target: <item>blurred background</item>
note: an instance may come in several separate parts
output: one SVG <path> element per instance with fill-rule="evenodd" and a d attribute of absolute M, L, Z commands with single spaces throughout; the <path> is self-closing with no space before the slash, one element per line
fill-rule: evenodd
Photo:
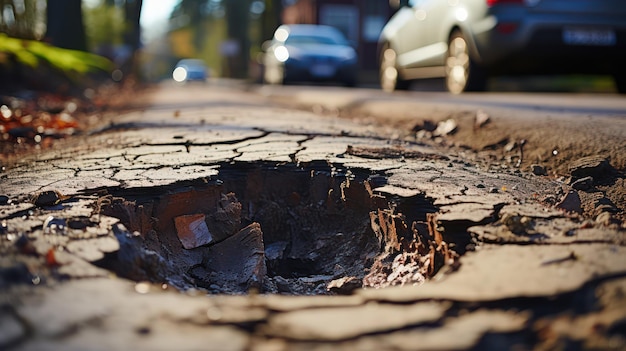
<path fill-rule="evenodd" d="M 149 82 L 170 78 L 176 62 L 184 58 L 198 58 L 206 63 L 210 76 L 260 80 L 260 59 L 263 43 L 271 38 L 276 28 L 282 24 L 306 23 L 331 25 L 341 30 L 358 51 L 360 74 L 365 81 L 377 79 L 376 45 L 381 29 L 394 11 L 390 2 L 383 0 L 50 0 L 0 0 L 0 31 L 11 38 L 27 39 L 46 42 L 57 47 L 89 52 L 106 57 L 115 65 L 115 80 L 126 79 L 131 76 Z"/>
<path fill-rule="evenodd" d="M 0 91 L 17 85 L 59 91 L 77 81 L 76 76 L 108 77 L 118 82 L 132 81 L 157 82 L 171 78 L 177 63 L 182 59 L 199 59 L 206 64 L 206 75 L 212 78 L 239 78 L 261 83 L 263 74 L 262 55 L 264 43 L 272 38 L 274 32 L 279 25 L 300 23 L 330 25 L 339 29 L 355 49 L 358 57 L 358 81 L 360 86 L 378 86 L 377 41 L 384 26 L 403 1 L 399 0 L 50 0 L 0 0 Z M 497 90 L 534 88 L 539 85 L 544 90 L 568 90 L 581 82 L 596 91 L 612 91 L 613 87 L 610 77 L 573 77 L 516 79 L 504 77 L 494 82 Z M 63 77 L 47 79 L 50 74 L 60 72 Z"/>

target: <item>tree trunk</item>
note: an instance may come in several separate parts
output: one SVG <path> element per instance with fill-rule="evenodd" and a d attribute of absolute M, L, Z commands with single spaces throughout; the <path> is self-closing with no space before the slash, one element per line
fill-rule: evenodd
<path fill-rule="evenodd" d="M 127 30 L 126 34 L 125 43 L 129 45 L 134 50 L 132 51 L 137 51 L 141 46 L 141 37 L 140 20 L 140 16 L 142 5 L 142 0 L 126 0 L 124 7 L 125 7 L 125 18 L 127 26 Z"/>
<path fill-rule="evenodd" d="M 273 0 L 269 1 L 266 1 L 266 7 L 264 12 L 261 18 L 262 28 L 261 26 L 262 33 L 261 33 L 263 41 L 272 39 L 274 33 L 276 29 L 281 23 L 282 4 L 282 0 Z"/>
<path fill-rule="evenodd" d="M 133 76 L 138 77 L 137 57 L 137 53 L 141 46 L 141 37 L 140 16 L 143 0 L 126 0 L 124 4 L 125 16 L 125 22 L 127 27 L 124 39 L 125 44 L 130 48 L 130 56 L 127 62 L 123 65 L 122 70 L 124 77 Z"/>
<path fill-rule="evenodd" d="M 45 39 L 48 43 L 58 47 L 83 51 L 87 51 L 86 37 L 83 23 L 82 8 L 82 0 L 49 0 L 46 7 L 47 29 Z"/>
<path fill-rule="evenodd" d="M 238 46 L 238 54 L 228 58 L 228 67 L 227 71 L 232 78 L 248 78 L 248 67 L 250 55 L 250 42 L 248 37 L 249 25 L 249 16 L 250 0 L 229 0 L 224 3 L 226 9 L 227 23 L 227 31 L 228 39 L 234 41 Z"/>

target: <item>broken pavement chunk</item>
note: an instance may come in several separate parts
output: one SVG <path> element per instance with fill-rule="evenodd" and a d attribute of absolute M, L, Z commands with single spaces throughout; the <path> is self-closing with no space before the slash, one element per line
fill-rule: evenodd
<path fill-rule="evenodd" d="M 263 233 L 259 224 L 254 222 L 227 239 L 212 246 L 206 264 L 206 270 L 217 274 L 221 276 L 221 281 L 233 282 L 241 287 L 248 288 L 257 288 L 261 286 L 267 273 L 263 239 Z"/>
<path fill-rule="evenodd" d="M 31 202 L 37 206 L 41 207 L 45 207 L 57 205 L 57 204 L 70 198 L 69 196 L 66 196 L 55 190 L 51 190 L 47 191 L 43 191 L 34 195 L 32 198 Z"/>
<path fill-rule="evenodd" d="M 192 215 L 185 215 L 174 218 L 177 234 L 182 244 L 185 249 L 191 249 L 211 243 L 213 241 L 213 237 L 209 231 L 205 221 L 205 215 L 201 214 L 196 214 Z"/>
<path fill-rule="evenodd" d="M 448 135 L 453 134 L 457 131 L 457 123 L 453 118 L 444 121 L 440 121 L 437 126 L 437 127 L 433 133 L 436 136 L 444 136 Z"/>
<path fill-rule="evenodd" d="M 575 181 L 571 184 L 572 188 L 578 190 L 587 191 L 593 188 L 594 184 L 594 180 L 593 177 L 588 176 L 577 180 Z"/>
<path fill-rule="evenodd" d="M 432 323 L 441 318 L 448 306 L 444 303 L 427 302 L 404 306 L 374 303 L 369 303 L 362 306 L 327 308 L 317 308 L 293 311 L 280 314 L 270 317 L 268 324 L 261 332 L 270 336 L 286 337 L 297 340 L 316 340 L 337 341 L 351 339 L 362 335 L 389 331 L 423 323 Z"/>
<path fill-rule="evenodd" d="M 569 167 L 569 170 L 572 176 L 577 178 L 581 178 L 589 176 L 596 177 L 600 177 L 606 173 L 613 169 L 609 162 L 608 158 L 601 156 L 595 155 L 597 156 L 590 156 L 581 158 L 571 163 Z"/>
<path fill-rule="evenodd" d="M 531 172 L 535 175 L 539 176 L 543 176 L 548 175 L 546 168 L 538 164 L 532 164 L 530 167 Z"/>
<path fill-rule="evenodd" d="M 577 191 L 572 190 L 567 193 L 556 206 L 556 207 L 569 212 L 573 212 L 581 214 L 582 213 L 581 200 L 579 195 Z"/>
<path fill-rule="evenodd" d="M 345 294 L 349 295 L 355 290 L 362 287 L 363 283 L 362 280 L 352 276 L 348 276 L 333 280 L 327 284 L 327 291 L 339 294 Z"/>

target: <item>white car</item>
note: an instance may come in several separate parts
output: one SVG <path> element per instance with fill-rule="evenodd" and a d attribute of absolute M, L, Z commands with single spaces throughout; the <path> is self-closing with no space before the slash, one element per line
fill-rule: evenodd
<path fill-rule="evenodd" d="M 453 93 L 485 90 L 488 77 L 503 74 L 593 74 L 613 76 L 619 93 L 626 93 L 626 2 L 622 0 L 409 0 L 385 25 L 379 40 L 380 82 L 384 90 L 406 89 L 411 79 L 445 77 L 448 90 Z"/>

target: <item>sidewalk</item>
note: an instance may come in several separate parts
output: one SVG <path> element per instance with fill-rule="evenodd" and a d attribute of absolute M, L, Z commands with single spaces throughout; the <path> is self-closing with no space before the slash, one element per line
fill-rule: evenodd
<path fill-rule="evenodd" d="M 63 148 L 27 157 L 0 173 L 0 194 L 7 198 L 0 206 L 0 349 L 15 350 L 426 350 L 479 349 L 625 349 L 626 308 L 626 243 L 623 230 L 578 218 L 557 207 L 547 207 L 540 202 L 547 197 L 567 200 L 570 186 L 519 172 L 487 173 L 467 162 L 415 142 L 391 141 L 389 134 L 347 120 L 269 105 L 264 97 L 234 87 L 166 86 L 154 93 L 152 107 L 117 117 L 110 126 L 64 143 Z"/>

